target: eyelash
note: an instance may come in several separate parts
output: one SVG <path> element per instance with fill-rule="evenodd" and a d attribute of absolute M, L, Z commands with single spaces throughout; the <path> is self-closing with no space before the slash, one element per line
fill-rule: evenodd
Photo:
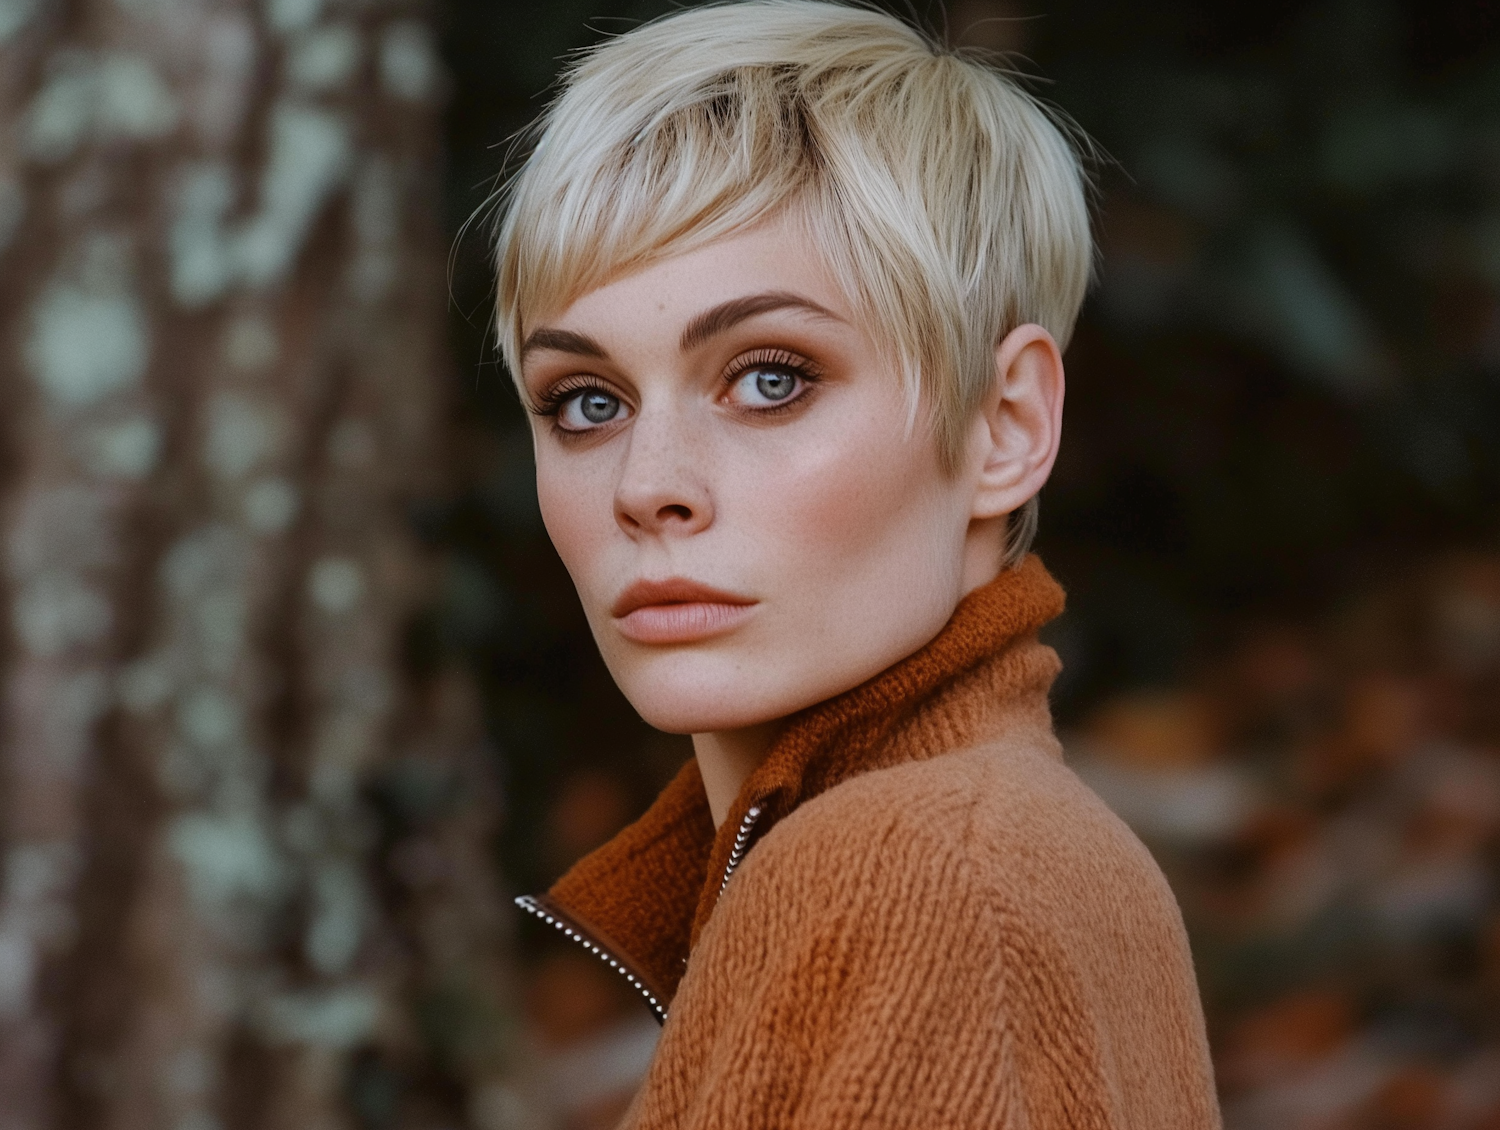
<path fill-rule="evenodd" d="M 734 360 L 722 379 L 726 389 L 732 387 L 739 378 L 756 369 L 774 369 L 786 372 L 801 380 L 808 388 L 817 384 L 822 374 L 820 369 L 806 358 L 783 349 L 763 349 L 744 354 Z M 810 395 L 804 390 L 771 407 L 756 408 L 752 410 L 756 416 L 776 415 L 792 410 Z"/>
<path fill-rule="evenodd" d="M 565 377 L 538 395 L 531 409 L 533 415 L 556 418 L 565 404 L 580 393 L 597 391 L 613 397 L 617 394 L 595 378 L 581 377 Z"/>
<path fill-rule="evenodd" d="M 771 368 L 786 371 L 801 380 L 807 386 L 815 385 L 821 377 L 821 370 L 805 358 L 783 349 L 762 349 L 741 355 L 734 360 L 722 378 L 722 385 L 728 390 L 743 375 L 758 368 Z M 531 410 L 536 416 L 551 418 L 553 429 L 561 434 L 572 437 L 582 433 L 560 427 L 556 421 L 564 405 L 582 392 L 599 392 L 615 398 L 618 394 L 596 378 L 578 376 L 564 378 L 539 394 Z M 808 396 L 804 391 L 779 404 L 752 410 L 756 416 L 778 415 L 791 410 Z"/>

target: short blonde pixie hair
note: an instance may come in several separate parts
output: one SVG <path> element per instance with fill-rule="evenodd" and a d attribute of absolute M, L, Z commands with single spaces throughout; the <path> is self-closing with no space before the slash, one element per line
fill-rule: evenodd
<path fill-rule="evenodd" d="M 994 378 L 994 345 L 1018 324 L 1039 323 L 1065 347 L 1091 277 L 1092 255 L 1084 171 L 1067 126 L 1004 74 L 976 59 L 948 50 L 888 14 L 824 0 L 738 0 L 679 12 L 620 35 L 581 55 L 565 72 L 560 93 L 532 130 L 535 148 L 506 188 L 498 237 L 498 329 L 503 356 L 519 386 L 520 356 L 528 325 L 617 276 L 750 227 L 779 212 L 795 212 L 875 338 L 888 345 L 916 407 L 924 403 L 946 466 L 956 466 L 969 422 Z M 1035 533 L 1034 499 L 1010 523 L 1006 563 L 1020 560 Z"/>

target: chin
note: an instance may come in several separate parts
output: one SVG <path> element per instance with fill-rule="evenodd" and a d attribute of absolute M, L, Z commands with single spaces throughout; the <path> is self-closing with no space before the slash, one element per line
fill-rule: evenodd
<path fill-rule="evenodd" d="M 762 707 L 738 705 L 732 708 L 722 701 L 704 701 L 701 695 L 676 695 L 661 688 L 653 688 L 652 692 L 637 695 L 627 688 L 626 697 L 647 724 L 667 733 L 687 735 L 737 730 L 775 720 L 793 711 L 767 705 Z"/>
<path fill-rule="evenodd" d="M 669 733 L 696 734 L 735 730 L 771 722 L 809 705 L 825 696 L 804 687 L 774 683 L 758 684 L 746 679 L 742 663 L 717 663 L 709 656 L 689 652 L 647 664 L 631 664 L 628 670 L 613 670 L 617 683 L 634 708 L 650 726 Z"/>
<path fill-rule="evenodd" d="M 619 687 L 643 719 L 654 728 L 673 734 L 703 734 L 737 730 L 777 721 L 855 686 L 919 646 L 921 642 L 887 648 L 892 654 L 800 656 L 800 662 L 788 662 L 784 648 L 779 662 L 768 659 L 764 648 L 687 648 L 652 654 L 624 651 L 605 657 Z"/>

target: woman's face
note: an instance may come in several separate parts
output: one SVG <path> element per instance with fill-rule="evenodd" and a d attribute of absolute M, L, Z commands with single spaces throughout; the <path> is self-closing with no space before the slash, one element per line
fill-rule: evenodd
<path fill-rule="evenodd" d="M 539 321 L 523 348 L 523 380 L 532 405 L 538 488 L 544 522 L 575 583 L 602 655 L 625 694 L 650 725 L 680 734 L 725 731 L 770 722 L 860 684 L 936 636 L 973 579 L 964 568 L 974 494 L 974 473 L 945 473 L 928 427 L 909 425 L 909 407 L 898 373 L 857 319 L 807 239 L 788 223 L 773 223 L 654 264 L 602 286 Z"/>

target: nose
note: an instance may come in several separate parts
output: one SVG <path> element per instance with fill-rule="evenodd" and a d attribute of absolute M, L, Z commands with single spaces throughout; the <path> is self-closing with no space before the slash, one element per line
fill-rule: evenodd
<path fill-rule="evenodd" d="M 614 510 L 617 523 L 628 536 L 685 536 L 705 530 L 713 521 L 713 507 L 707 476 L 710 464 L 691 430 L 677 413 L 665 408 L 657 411 L 642 410 L 631 424 L 628 448 L 615 493 Z"/>

